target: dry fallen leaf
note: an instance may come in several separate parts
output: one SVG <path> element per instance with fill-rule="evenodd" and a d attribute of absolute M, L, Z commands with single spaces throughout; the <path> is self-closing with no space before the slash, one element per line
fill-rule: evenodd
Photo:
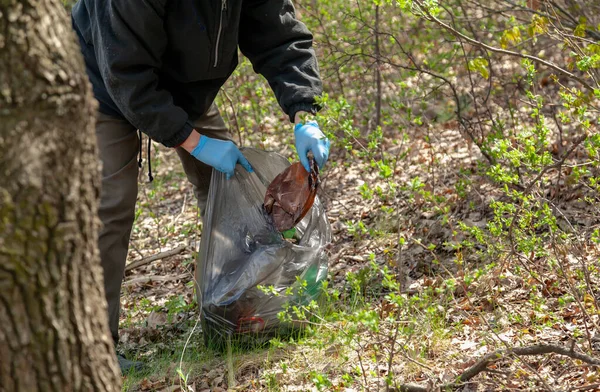
<path fill-rule="evenodd" d="M 149 328 L 156 328 L 159 326 L 166 325 L 167 323 L 167 316 L 165 313 L 159 312 L 151 312 L 148 316 L 146 321 Z"/>
<path fill-rule="evenodd" d="M 181 390 L 180 386 L 176 385 L 172 386 L 170 386 L 159 390 L 158 392 L 176 392 L 181 391 Z"/>

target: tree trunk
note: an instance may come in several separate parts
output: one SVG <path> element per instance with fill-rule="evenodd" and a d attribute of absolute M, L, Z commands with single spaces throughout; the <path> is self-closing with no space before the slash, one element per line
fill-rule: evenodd
<path fill-rule="evenodd" d="M 97 242 L 98 220 L 96 216 L 99 185 L 99 170 L 94 131 L 95 105 L 68 16 L 60 0 L 0 0 L 0 391 L 120 391 L 121 381 L 108 328 Z"/>

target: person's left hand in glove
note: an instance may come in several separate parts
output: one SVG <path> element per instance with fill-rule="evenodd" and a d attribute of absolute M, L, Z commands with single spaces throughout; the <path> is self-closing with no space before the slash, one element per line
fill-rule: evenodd
<path fill-rule="evenodd" d="M 320 129 L 316 121 L 310 121 L 303 123 L 300 119 L 301 113 L 297 113 L 295 117 L 296 123 L 294 132 L 295 136 L 295 145 L 300 161 L 307 172 L 311 171 L 307 155 L 309 151 L 312 151 L 315 160 L 320 169 L 325 165 L 329 155 L 330 142 Z"/>

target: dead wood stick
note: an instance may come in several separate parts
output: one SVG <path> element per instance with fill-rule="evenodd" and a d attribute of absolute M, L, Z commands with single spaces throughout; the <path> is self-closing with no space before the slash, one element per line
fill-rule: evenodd
<path fill-rule="evenodd" d="M 596 384 L 592 384 L 578 387 L 575 387 L 571 390 L 576 391 L 581 391 L 596 390 L 600 387 L 600 383 L 594 383 Z"/>
<path fill-rule="evenodd" d="M 421 386 L 414 384 L 401 384 L 397 390 L 397 391 L 402 392 L 429 392 L 433 389 L 426 387 Z"/>
<path fill-rule="evenodd" d="M 556 345 L 541 344 L 523 347 L 516 347 L 509 350 L 501 349 L 487 354 L 474 365 L 463 372 L 458 378 L 462 383 L 469 380 L 484 370 L 489 364 L 498 360 L 507 354 L 513 354 L 521 356 L 537 355 L 554 353 L 570 357 L 570 358 L 577 359 L 592 365 L 600 366 L 600 359 L 595 358 L 581 353 L 575 352 L 573 347 L 569 349 Z"/>
<path fill-rule="evenodd" d="M 512 354 L 520 356 L 524 356 L 539 355 L 553 353 L 570 357 L 595 366 L 600 366 L 600 359 L 582 353 L 574 352 L 574 344 L 570 348 L 549 344 L 539 344 L 525 347 L 517 347 L 509 349 L 500 349 L 485 355 L 480 360 L 457 377 L 457 382 L 443 385 L 440 389 L 443 390 L 455 388 L 468 381 L 480 373 L 486 370 L 487 366 L 508 354 Z M 432 390 L 426 387 L 412 384 L 402 384 L 398 386 L 397 391 L 404 392 L 426 392 Z"/>
<path fill-rule="evenodd" d="M 130 286 L 136 284 L 154 282 L 164 282 L 174 280 L 178 280 L 183 279 L 190 276 L 189 272 L 184 274 L 181 274 L 173 276 L 164 276 L 156 275 L 137 277 L 123 283 L 123 286 Z"/>
<path fill-rule="evenodd" d="M 181 245 L 168 251 L 161 252 L 157 254 L 137 260 L 132 262 L 126 266 L 125 271 L 129 271 L 131 270 L 150 263 L 154 261 L 169 257 L 177 254 L 181 252 L 186 249 L 187 245 Z"/>

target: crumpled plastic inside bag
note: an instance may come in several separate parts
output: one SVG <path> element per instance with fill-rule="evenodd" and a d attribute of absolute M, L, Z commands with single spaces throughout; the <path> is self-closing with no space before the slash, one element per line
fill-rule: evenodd
<path fill-rule="evenodd" d="M 323 207 L 317 196 L 307 214 L 295 227 L 295 243 L 285 240 L 274 224 L 271 216 L 265 210 L 263 204 L 268 186 L 279 173 L 290 165 L 284 157 L 276 153 L 247 148 L 242 151 L 255 171 L 250 174 L 238 165 L 234 176 L 228 181 L 221 172 L 213 171 L 206 209 L 196 272 L 198 292 L 205 341 L 210 345 L 219 347 L 226 337 L 257 343 L 270 339 L 273 335 L 286 332 L 293 326 L 281 323 L 278 316 L 287 304 L 307 304 L 319 295 L 321 283 L 327 276 L 327 256 L 324 248 L 331 241 L 331 230 Z"/>

